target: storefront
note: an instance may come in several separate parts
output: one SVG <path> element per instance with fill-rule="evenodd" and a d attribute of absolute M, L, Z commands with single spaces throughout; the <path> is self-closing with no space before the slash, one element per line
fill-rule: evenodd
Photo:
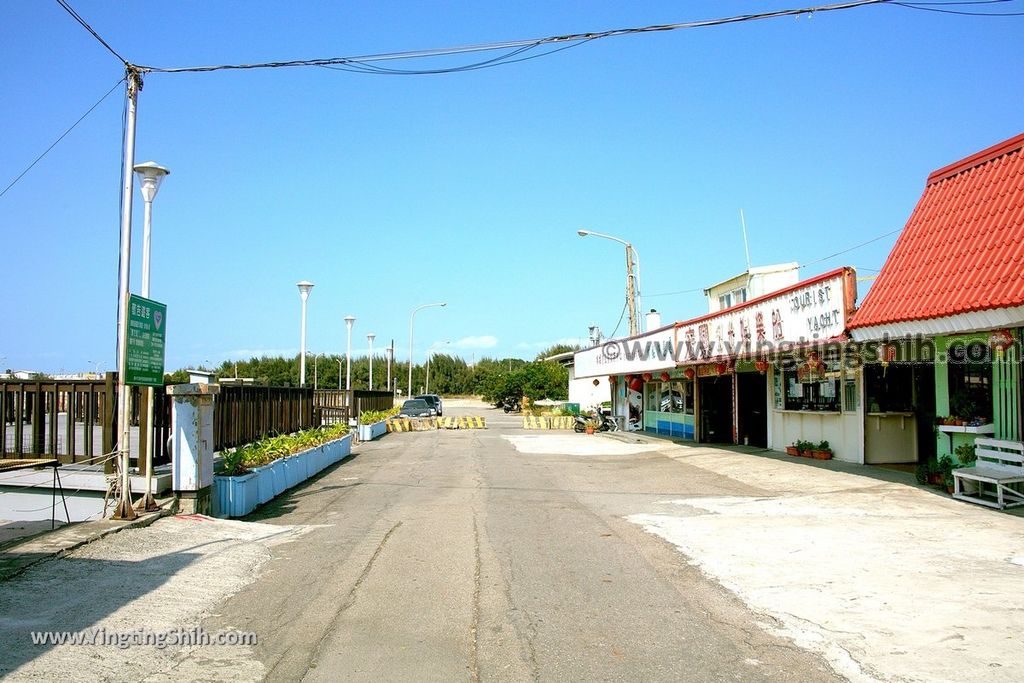
<path fill-rule="evenodd" d="M 955 461 L 969 456 L 969 448 L 979 436 L 1016 441 L 1022 438 L 1020 346 L 1024 314 L 1024 225 L 1018 219 L 1024 209 L 1024 187 L 1017 181 L 1024 173 L 1024 135 L 1018 136 L 931 173 L 923 194 L 867 297 L 850 323 L 851 336 L 859 342 L 876 344 L 882 353 L 864 369 L 867 399 L 865 462 L 929 462 L 947 455 Z M 914 430 L 904 424 L 916 420 Z"/>

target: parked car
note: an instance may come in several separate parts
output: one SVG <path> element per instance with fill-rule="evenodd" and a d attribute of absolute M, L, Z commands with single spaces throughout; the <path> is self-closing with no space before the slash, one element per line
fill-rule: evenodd
<path fill-rule="evenodd" d="M 435 409 L 437 417 L 442 415 L 442 400 L 440 396 L 436 394 L 425 394 L 416 396 L 415 399 L 425 400 L 431 407 Z"/>
<path fill-rule="evenodd" d="M 434 410 L 425 400 L 419 399 L 409 399 L 403 403 L 399 413 L 399 417 L 430 417 L 434 415 Z"/>

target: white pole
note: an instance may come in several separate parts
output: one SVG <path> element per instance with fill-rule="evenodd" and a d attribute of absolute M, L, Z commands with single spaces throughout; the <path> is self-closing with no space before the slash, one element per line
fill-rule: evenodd
<path fill-rule="evenodd" d="M 410 316 L 409 349 L 408 392 L 407 398 L 413 396 L 412 383 L 413 353 L 413 335 L 415 314 L 422 309 L 432 307 L 446 307 L 446 302 L 425 304 L 418 307 L 413 310 Z"/>
<path fill-rule="evenodd" d="M 346 316 L 345 320 L 347 328 L 347 339 L 346 362 L 346 390 L 351 392 L 351 341 L 353 324 L 356 318 L 352 316 Z"/>
<path fill-rule="evenodd" d="M 119 428 L 118 449 L 121 465 L 121 484 L 120 499 L 113 513 L 113 519 L 131 520 L 138 517 L 131 503 L 129 468 L 130 464 L 130 431 L 127 386 L 125 382 L 125 369 L 127 358 L 127 324 L 130 272 L 134 156 L 135 146 L 138 90 L 141 86 L 141 76 L 137 71 L 129 67 L 126 80 L 128 106 L 123 155 L 122 210 L 120 232 L 119 299 L 117 346 L 118 369 L 118 422 Z"/>
<path fill-rule="evenodd" d="M 394 341 L 392 338 L 390 347 L 388 348 L 387 359 L 387 391 L 393 391 L 392 382 L 392 366 L 394 355 Z"/>
<path fill-rule="evenodd" d="M 427 394 L 429 393 L 429 385 L 430 367 L 431 353 L 431 349 L 428 349 L 426 356 L 426 371 L 425 388 L 424 393 Z"/>
<path fill-rule="evenodd" d="M 376 335 L 372 333 L 367 335 L 369 342 L 369 385 L 368 387 L 371 392 L 373 389 L 373 342 Z"/>
<path fill-rule="evenodd" d="M 306 306 L 307 300 L 307 295 L 301 294 L 301 309 L 300 352 L 300 387 L 304 387 L 306 382 L 306 322 L 307 310 Z"/>
<path fill-rule="evenodd" d="M 339 391 L 342 390 L 342 363 L 341 358 L 337 359 L 339 370 L 338 383 L 338 387 Z"/>

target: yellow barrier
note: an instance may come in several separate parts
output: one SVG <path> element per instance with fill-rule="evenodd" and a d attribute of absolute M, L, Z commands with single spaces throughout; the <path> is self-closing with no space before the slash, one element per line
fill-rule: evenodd
<path fill-rule="evenodd" d="M 523 416 L 523 429 L 558 430 L 564 430 L 573 429 L 576 419 L 572 416 Z"/>
<path fill-rule="evenodd" d="M 485 417 L 477 416 L 467 416 L 459 418 L 459 427 L 463 429 L 486 429 Z"/>
<path fill-rule="evenodd" d="M 394 418 L 387 421 L 387 432 L 400 432 L 411 431 L 410 420 L 406 418 Z"/>
<path fill-rule="evenodd" d="M 437 423 L 438 429 L 457 429 L 460 427 L 458 418 L 452 417 L 441 417 L 437 419 Z"/>

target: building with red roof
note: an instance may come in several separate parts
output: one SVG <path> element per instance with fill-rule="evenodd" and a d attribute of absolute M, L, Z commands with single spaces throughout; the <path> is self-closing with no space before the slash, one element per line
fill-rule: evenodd
<path fill-rule="evenodd" d="M 938 424 L 934 452 L 929 444 L 919 451 L 956 458 L 958 446 L 970 445 L 978 435 L 1016 441 L 1021 440 L 1021 408 L 1020 343 L 1024 317 L 1024 136 L 1020 134 L 929 174 L 923 193 L 878 278 L 847 326 L 854 340 L 867 343 L 882 342 L 880 363 L 865 363 L 864 378 L 868 420 L 866 437 L 870 436 L 874 404 L 896 394 L 912 397 L 907 406 L 918 423 Z M 897 370 L 889 367 L 891 360 L 906 361 Z M 872 449 L 869 437 L 864 448 L 869 462 Z"/>

